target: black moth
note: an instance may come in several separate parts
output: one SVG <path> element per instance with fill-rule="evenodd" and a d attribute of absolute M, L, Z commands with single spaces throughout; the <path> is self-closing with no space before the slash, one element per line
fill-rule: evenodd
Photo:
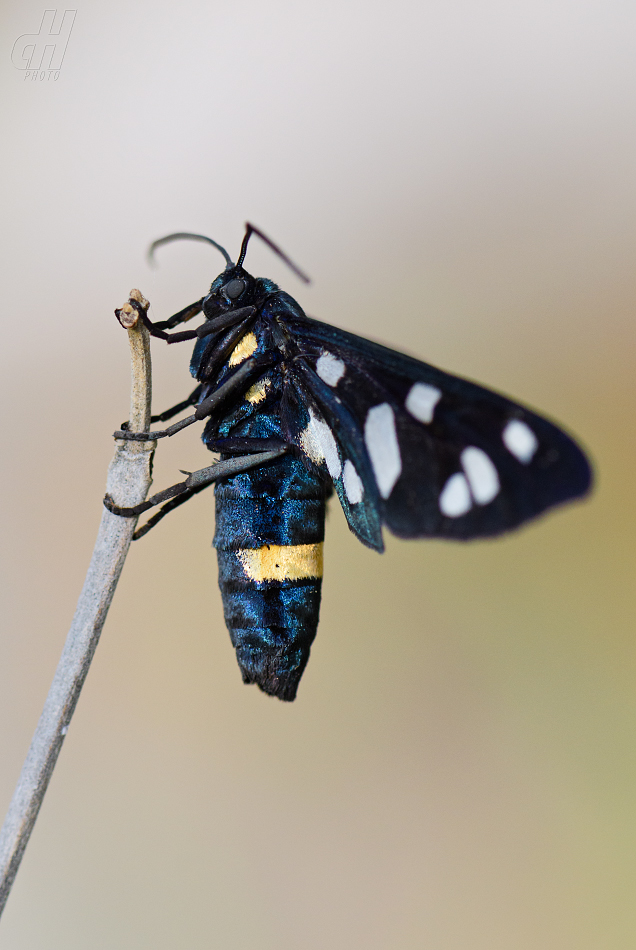
<path fill-rule="evenodd" d="M 213 282 L 207 295 L 164 322 L 153 323 L 138 309 L 151 334 L 170 343 L 196 339 L 190 370 L 199 383 L 188 399 L 151 420 L 164 421 L 193 405 L 196 412 L 165 430 L 134 434 L 120 429 L 115 437 L 144 440 L 169 436 L 198 420 L 206 420 L 203 441 L 221 460 L 132 509 L 117 508 L 107 496 L 104 504 L 117 515 L 134 516 L 162 502 L 164 506 L 134 535 L 139 538 L 163 516 L 215 481 L 216 485 L 216 545 L 225 617 L 245 684 L 255 682 L 262 690 L 283 700 L 293 700 L 315 636 L 319 613 L 326 500 L 335 488 L 352 533 L 376 551 L 383 551 L 382 525 L 401 538 L 431 537 L 465 540 L 502 534 L 553 506 L 586 494 L 592 475 L 584 454 L 564 432 L 542 417 L 500 395 L 367 340 L 307 317 L 297 302 L 269 279 L 254 278 L 242 268 L 250 235 L 256 233 L 304 279 L 293 263 L 259 230 L 248 224 L 237 263 L 212 239 L 188 233 L 171 234 L 151 247 L 183 238 L 207 241 L 223 253 L 228 266 Z M 197 330 L 167 333 L 201 312 L 206 320 Z"/>

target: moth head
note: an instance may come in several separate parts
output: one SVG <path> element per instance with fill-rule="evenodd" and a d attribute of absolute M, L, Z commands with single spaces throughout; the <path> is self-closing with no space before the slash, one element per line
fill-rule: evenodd
<path fill-rule="evenodd" d="M 210 317 L 221 312 L 250 305 L 254 301 L 256 280 L 244 270 L 243 266 L 250 238 L 254 233 L 262 240 L 305 282 L 309 282 L 309 278 L 297 267 L 277 245 L 255 226 L 247 223 L 237 263 L 233 263 L 227 251 L 219 244 L 207 236 L 188 232 L 173 233 L 153 242 L 149 249 L 149 260 L 153 260 L 154 251 L 161 245 L 183 239 L 202 241 L 211 244 L 223 255 L 226 261 L 226 268 L 212 283 L 208 296 L 204 299 L 203 308 L 205 315 Z"/>
<path fill-rule="evenodd" d="M 246 231 L 241 246 L 237 263 L 233 264 L 225 251 L 215 244 L 224 254 L 228 262 L 224 272 L 216 278 L 210 289 L 210 293 L 203 305 L 204 313 L 209 317 L 221 311 L 248 306 L 256 301 L 257 281 L 243 269 L 243 265 L 251 236 L 255 234 L 265 243 L 305 282 L 310 281 L 276 244 L 257 228 L 247 222 Z"/>
<path fill-rule="evenodd" d="M 256 280 L 240 265 L 231 264 L 219 275 L 211 285 L 209 294 L 204 303 L 204 312 L 220 312 L 248 306 L 252 303 L 255 295 Z"/>

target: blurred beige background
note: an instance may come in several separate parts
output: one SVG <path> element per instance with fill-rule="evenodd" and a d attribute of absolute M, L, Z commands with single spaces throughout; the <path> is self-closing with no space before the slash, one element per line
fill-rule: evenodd
<path fill-rule="evenodd" d="M 133 547 L 63 751 L 0 928 L 1 950 L 219 949 L 228 950 L 564 950 L 632 950 L 635 944 L 636 675 L 634 625 L 635 483 L 636 9 L 621 0 L 486 2 L 257 2 L 81 3 L 58 81 L 31 82 L 10 61 L 14 40 L 39 28 L 44 6 L 10 1 L 3 5 L 2 348 L 2 635 L 0 639 L 0 810 L 6 809 L 60 653 L 94 542 L 114 429 L 128 413 L 127 342 L 112 313 L 135 285 L 149 297 L 158 320 L 203 294 L 223 262 L 205 245 L 164 248 L 156 271 L 144 262 L 147 242 L 175 229 L 202 230 L 236 253 L 247 217 L 268 232 L 314 279 L 305 289 L 263 245 L 252 243 L 249 270 L 281 281 L 309 313 L 510 393 L 562 422 L 585 443 L 597 465 L 598 488 L 589 503 L 564 509 L 503 540 L 466 546 L 395 541 L 381 558 L 354 541 L 336 504 L 329 515 L 322 622 L 297 702 L 289 707 L 243 686 L 223 622 L 212 549 L 213 497 L 204 493 Z M 155 407 L 159 411 L 189 393 L 188 349 L 155 345 Z M 159 447 L 155 487 L 210 460 L 193 431 Z"/>

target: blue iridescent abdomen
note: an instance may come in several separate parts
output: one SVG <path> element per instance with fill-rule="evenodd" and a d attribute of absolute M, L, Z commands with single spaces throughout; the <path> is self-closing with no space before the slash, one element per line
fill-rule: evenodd
<path fill-rule="evenodd" d="M 264 691 L 289 701 L 293 700 L 317 630 L 321 592 L 326 489 L 324 479 L 310 472 L 299 458 L 288 454 L 270 465 L 248 471 L 216 485 L 216 531 L 214 541 L 218 557 L 219 575 L 225 618 L 245 683 L 257 682 Z M 276 434 L 277 414 L 261 414 L 239 426 L 240 436 L 259 437 Z"/>

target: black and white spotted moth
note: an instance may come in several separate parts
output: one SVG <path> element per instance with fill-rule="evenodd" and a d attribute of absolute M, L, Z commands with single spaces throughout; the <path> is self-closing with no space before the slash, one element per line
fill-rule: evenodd
<path fill-rule="evenodd" d="M 188 399 L 152 420 L 167 420 L 189 406 L 197 406 L 194 414 L 160 432 L 135 434 L 119 430 L 117 438 L 163 438 L 198 420 L 206 420 L 202 441 L 222 459 L 134 509 L 117 509 L 109 498 L 105 503 L 114 512 L 129 517 L 165 501 L 160 511 L 137 533 L 138 537 L 167 513 L 210 484 L 216 483 L 216 539 L 225 616 L 244 680 L 283 700 L 293 700 L 318 626 L 326 497 L 335 489 L 352 532 L 367 546 L 383 551 L 382 526 L 402 538 L 444 538 L 464 540 L 501 534 L 561 503 L 585 495 L 592 481 L 586 456 L 566 433 L 544 418 L 492 391 L 305 315 L 299 304 L 270 280 L 253 277 L 242 267 L 250 235 L 256 233 L 300 273 L 262 232 L 248 224 L 237 263 L 212 239 L 187 233 L 166 236 L 152 247 L 180 238 L 208 241 L 223 253 L 228 266 L 213 282 L 208 294 L 163 323 L 153 323 L 140 311 L 152 335 L 171 342 L 196 339 L 190 370 L 199 383 Z M 167 333 L 201 312 L 206 321 L 196 330 Z"/>

